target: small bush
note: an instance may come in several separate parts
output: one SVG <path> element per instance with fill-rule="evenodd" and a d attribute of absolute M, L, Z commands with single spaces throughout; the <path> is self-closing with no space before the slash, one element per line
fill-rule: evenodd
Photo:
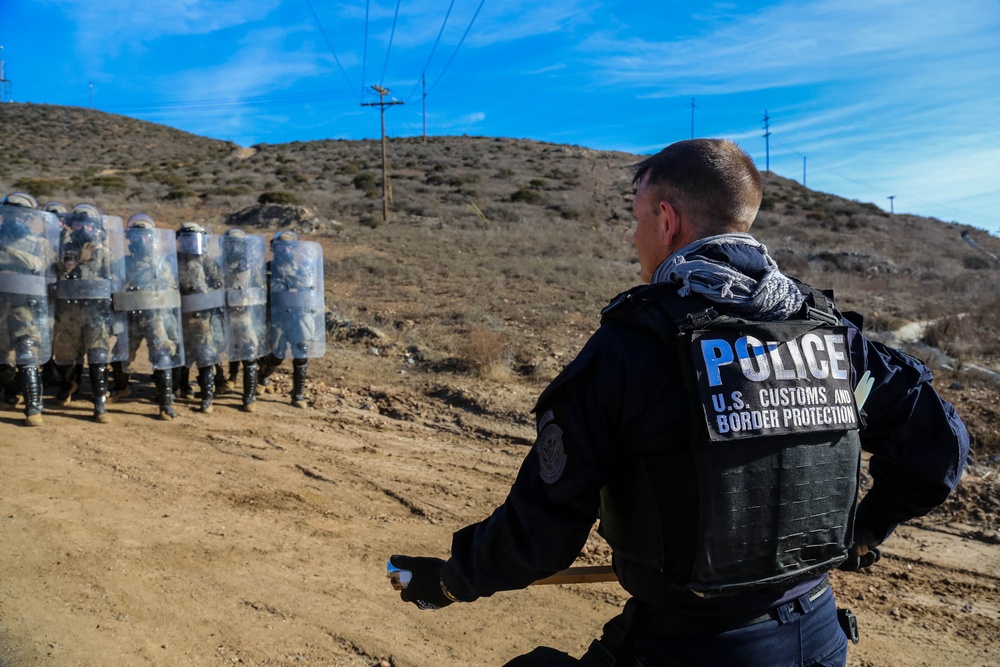
<path fill-rule="evenodd" d="M 510 200 L 512 202 L 521 202 L 534 205 L 540 205 L 544 203 L 543 196 L 536 191 L 526 188 L 521 188 L 511 195 Z"/>
<path fill-rule="evenodd" d="M 486 328 L 478 327 L 469 331 L 463 342 L 461 353 L 465 359 L 476 371 L 480 377 L 499 381 L 509 377 L 513 358 L 513 346 L 510 336 L 504 332 Z"/>
<path fill-rule="evenodd" d="M 352 182 L 355 188 L 364 192 L 370 196 L 374 195 L 376 190 L 376 182 L 374 174 L 367 172 L 361 172 L 355 175 Z"/>
<path fill-rule="evenodd" d="M 38 198 L 45 198 L 53 196 L 56 192 L 65 188 L 65 183 L 61 179 L 39 178 L 34 178 L 26 177 L 18 180 L 14 183 L 15 190 L 26 192 Z"/>
<path fill-rule="evenodd" d="M 198 196 L 194 191 L 186 187 L 175 187 L 168 191 L 162 198 L 163 200 L 170 201 L 180 201 Z"/>
<path fill-rule="evenodd" d="M 283 191 L 268 191 L 261 194 L 257 200 L 259 204 L 299 205 L 299 201 L 297 197 L 291 193 Z"/>

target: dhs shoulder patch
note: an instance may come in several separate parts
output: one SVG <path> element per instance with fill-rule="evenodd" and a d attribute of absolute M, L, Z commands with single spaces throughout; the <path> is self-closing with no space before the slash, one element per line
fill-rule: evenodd
<path fill-rule="evenodd" d="M 557 423 L 548 423 L 539 434 L 535 446 L 539 459 L 541 479 L 549 485 L 559 480 L 563 473 L 567 462 L 567 457 L 564 450 L 563 439 L 563 431 Z"/>

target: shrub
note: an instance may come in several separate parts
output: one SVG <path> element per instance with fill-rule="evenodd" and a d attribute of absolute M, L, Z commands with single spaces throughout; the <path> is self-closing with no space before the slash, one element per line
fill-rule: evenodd
<path fill-rule="evenodd" d="M 513 359 L 513 346 L 510 336 L 505 332 L 481 327 L 477 327 L 470 330 L 463 342 L 461 352 L 467 362 L 475 369 L 479 376 L 485 379 L 502 380 L 509 376 Z"/>
<path fill-rule="evenodd" d="M 376 190 L 376 181 L 373 173 L 365 171 L 355 175 L 352 182 L 355 188 L 364 192 L 370 196 L 374 195 Z"/>
<path fill-rule="evenodd" d="M 510 200 L 512 202 L 521 202 L 534 205 L 541 205 L 543 202 L 543 196 L 536 191 L 526 188 L 521 188 L 511 195 Z"/>
<path fill-rule="evenodd" d="M 259 196 L 257 200 L 259 204 L 299 205 L 299 201 L 297 197 L 291 193 L 283 191 L 266 191 Z"/>
<path fill-rule="evenodd" d="M 57 190 L 61 190 L 65 188 L 65 182 L 60 179 L 23 177 L 14 183 L 15 190 L 26 192 L 31 194 L 37 198 L 45 198 L 53 196 Z"/>

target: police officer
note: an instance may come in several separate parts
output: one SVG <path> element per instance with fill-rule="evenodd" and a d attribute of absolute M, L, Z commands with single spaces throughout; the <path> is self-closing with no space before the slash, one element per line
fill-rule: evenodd
<path fill-rule="evenodd" d="M 968 433 L 953 408 L 932 388 L 930 371 L 921 362 L 866 338 L 822 293 L 784 276 L 763 247 L 748 232 L 761 200 L 761 178 L 748 155 L 726 140 L 698 139 L 673 144 L 635 166 L 634 239 L 644 283 L 615 298 L 603 311 L 601 327 L 540 397 L 535 407 L 538 435 L 503 505 L 486 520 L 455 532 L 449 560 L 393 556 L 390 561 L 413 576 L 401 599 L 432 609 L 522 587 L 572 564 L 598 516 L 600 533 L 612 548 L 615 574 L 632 597 L 579 661 L 553 648 L 539 648 L 508 665 L 845 665 L 847 648 L 826 571 L 872 566 L 880 545 L 901 522 L 924 514 L 942 502 L 958 483 L 968 451 Z M 869 451 L 873 487 L 856 506 L 860 448 Z"/>
<path fill-rule="evenodd" d="M 123 290 L 115 294 L 115 309 L 128 313 L 129 331 L 127 360 L 113 363 L 115 386 L 113 401 L 128 395 L 129 367 L 134 360 L 141 343 L 145 339 L 153 372 L 160 419 L 171 420 L 176 416 L 173 406 L 172 369 L 184 366 L 184 353 L 180 328 L 180 298 L 174 234 L 171 230 L 156 229 L 154 219 L 146 213 L 137 213 L 129 218 L 125 233 L 128 249 L 125 261 L 125 281 Z"/>
<path fill-rule="evenodd" d="M 194 222 L 185 222 L 177 229 L 178 280 L 181 297 L 181 312 L 185 365 L 178 369 L 175 384 L 179 386 L 182 396 L 189 394 L 188 365 L 194 363 L 199 371 L 200 405 L 198 410 L 206 414 L 211 412 L 216 386 L 216 365 L 220 364 L 226 349 L 224 322 L 225 294 L 218 236 L 208 234 L 203 226 Z"/>
<path fill-rule="evenodd" d="M 52 242 L 57 239 L 59 224 L 53 214 L 37 211 L 37 202 L 29 193 L 14 192 L 0 200 L 0 386 L 3 390 L 5 406 L 16 408 L 19 391 L 24 397 L 26 426 L 42 425 L 43 387 L 39 366 L 47 362 L 51 355 L 51 314 L 48 296 L 48 285 L 52 277 Z"/>
<path fill-rule="evenodd" d="M 269 330 L 271 338 L 271 352 L 261 360 L 260 379 L 265 386 L 269 377 L 287 356 L 292 358 L 293 382 L 291 405 L 306 409 L 305 386 L 309 358 L 321 358 L 325 353 L 325 318 L 322 249 L 316 242 L 301 241 L 296 233 L 288 230 L 276 234 L 271 241 L 272 259 L 269 264 L 268 280 L 269 284 L 270 308 Z"/>
<path fill-rule="evenodd" d="M 226 325 L 228 345 L 227 355 L 230 365 L 230 381 L 234 383 L 241 361 L 243 366 L 242 409 L 248 412 L 255 412 L 258 377 L 258 358 L 267 353 L 267 295 L 265 245 L 265 238 L 260 235 L 248 235 L 241 229 L 233 228 L 226 231 L 222 238 L 224 279 L 226 290 Z"/>
<path fill-rule="evenodd" d="M 65 402 L 70 401 L 85 360 L 89 369 L 95 422 L 105 423 L 109 421 L 106 409 L 108 364 L 127 355 L 127 320 L 124 313 L 115 312 L 111 295 L 120 289 L 124 278 L 122 222 L 118 217 L 104 215 L 97 207 L 90 204 L 81 204 L 74 207 L 67 217 L 69 233 L 63 232 L 57 262 L 56 302 L 53 341 L 53 355 L 69 388 Z"/>

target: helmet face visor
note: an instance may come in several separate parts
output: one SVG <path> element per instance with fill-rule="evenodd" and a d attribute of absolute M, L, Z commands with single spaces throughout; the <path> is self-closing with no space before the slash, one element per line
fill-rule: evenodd
<path fill-rule="evenodd" d="M 193 232 L 182 232 L 177 235 L 177 252 L 193 255 L 204 255 L 206 250 L 205 234 Z"/>
<path fill-rule="evenodd" d="M 125 234 L 132 254 L 140 254 L 147 255 L 155 248 L 157 240 L 157 234 L 155 230 L 141 227 L 134 227 L 126 230 Z"/>

